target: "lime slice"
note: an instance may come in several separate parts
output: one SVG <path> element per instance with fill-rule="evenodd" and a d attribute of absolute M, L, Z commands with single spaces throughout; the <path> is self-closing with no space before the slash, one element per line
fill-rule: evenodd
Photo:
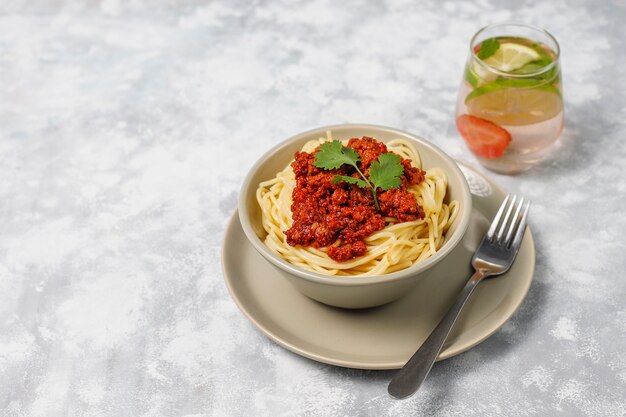
<path fill-rule="evenodd" d="M 483 84 L 476 88 L 467 95 L 465 99 L 466 104 L 475 98 L 484 94 L 492 92 L 496 90 L 500 90 L 508 88 L 537 88 L 550 91 L 560 95 L 560 91 L 554 86 L 550 84 L 547 84 L 541 80 L 534 79 L 498 79 L 489 83 Z"/>
<path fill-rule="evenodd" d="M 475 84 L 469 83 L 474 87 L 494 80 L 498 77 L 494 72 L 490 71 L 483 65 L 475 61 L 474 60 L 467 69 L 468 73 L 474 76 L 475 80 Z M 469 77 L 465 78 L 469 81 Z"/>
<path fill-rule="evenodd" d="M 471 69 L 468 65 L 467 67 L 466 65 L 464 77 L 467 82 L 473 87 L 479 86 L 478 85 L 479 81 L 477 76 L 476 75 Z"/>
<path fill-rule="evenodd" d="M 510 72 L 516 70 L 533 61 L 540 59 L 541 55 L 535 50 L 530 47 L 516 43 L 501 43 L 497 51 L 491 56 L 483 61 L 488 65 L 497 70 L 504 72 Z"/>
<path fill-rule="evenodd" d="M 548 86 L 540 88 L 504 88 L 486 89 L 487 85 L 476 90 L 484 89 L 479 95 L 475 95 L 465 102 L 470 115 L 489 120 L 500 125 L 524 125 L 542 122 L 558 115 L 563 110 L 562 101 L 559 90 L 553 86 Z"/>

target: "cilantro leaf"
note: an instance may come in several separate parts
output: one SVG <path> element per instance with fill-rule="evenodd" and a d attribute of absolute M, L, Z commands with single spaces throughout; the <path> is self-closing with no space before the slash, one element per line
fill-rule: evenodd
<path fill-rule="evenodd" d="M 314 159 L 314 166 L 327 170 L 337 169 L 345 164 L 354 167 L 362 179 L 343 175 L 335 175 L 331 183 L 338 184 L 343 181 L 350 184 L 354 184 L 361 188 L 369 188 L 372 194 L 376 210 L 381 210 L 377 198 L 377 188 L 384 190 L 401 187 L 402 182 L 401 177 L 404 172 L 404 168 L 401 162 L 401 158 L 393 153 L 381 154 L 377 160 L 373 161 L 370 167 L 369 180 L 359 168 L 358 163 L 360 159 L 359 155 L 354 149 L 343 146 L 341 142 L 337 140 L 320 145 Z"/>
<path fill-rule="evenodd" d="M 494 54 L 500 48 L 500 44 L 496 38 L 491 38 L 482 42 L 481 47 L 477 54 L 477 57 L 482 60 L 488 58 Z"/>
<path fill-rule="evenodd" d="M 380 188 L 383 190 L 387 190 L 400 187 L 402 183 L 401 178 L 404 172 L 404 168 L 401 163 L 401 159 L 398 155 L 389 153 L 379 155 L 377 160 L 373 161 L 371 165 L 369 174 L 370 180 L 376 188 Z"/>
<path fill-rule="evenodd" d="M 333 140 L 332 142 L 326 142 L 319 147 L 315 157 L 314 164 L 316 167 L 328 170 L 340 168 L 342 164 L 347 164 L 356 168 L 357 168 L 357 163 L 360 159 L 358 153 L 351 148 L 344 147 L 341 142 L 337 140 Z"/>
<path fill-rule="evenodd" d="M 339 175 L 337 175 L 333 178 L 332 183 L 337 184 L 341 182 L 342 181 L 344 181 L 351 184 L 355 184 L 361 188 L 370 188 L 370 185 L 368 183 L 361 179 L 349 176 Z"/>

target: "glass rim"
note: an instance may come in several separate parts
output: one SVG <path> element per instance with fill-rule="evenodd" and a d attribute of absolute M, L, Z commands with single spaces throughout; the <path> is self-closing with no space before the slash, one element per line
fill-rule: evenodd
<path fill-rule="evenodd" d="M 510 78 L 531 78 L 545 73 L 549 71 L 557 65 L 560 59 L 560 45 L 554 36 L 549 32 L 541 27 L 529 24 L 517 22 L 505 22 L 501 23 L 495 23 L 487 25 L 478 30 L 472 37 L 469 44 L 470 56 L 482 66 L 489 71 L 498 75 Z M 506 26 L 516 26 L 534 30 L 542 33 L 555 43 L 555 51 L 556 56 L 553 62 L 546 66 L 535 72 L 523 74 L 513 74 L 499 70 L 491 66 L 478 57 L 473 47 L 475 41 L 478 36 L 486 30 Z"/>

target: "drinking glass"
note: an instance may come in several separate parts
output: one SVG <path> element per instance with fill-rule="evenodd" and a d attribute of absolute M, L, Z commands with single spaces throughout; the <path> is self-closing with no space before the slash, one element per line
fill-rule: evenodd
<path fill-rule="evenodd" d="M 550 33 L 538 27 L 515 23 L 487 25 L 473 36 L 456 107 L 456 125 L 467 146 L 482 165 L 493 171 L 506 174 L 513 174 L 527 170 L 543 159 L 557 140 L 563 128 L 563 110 L 562 89 L 558 42 Z"/>

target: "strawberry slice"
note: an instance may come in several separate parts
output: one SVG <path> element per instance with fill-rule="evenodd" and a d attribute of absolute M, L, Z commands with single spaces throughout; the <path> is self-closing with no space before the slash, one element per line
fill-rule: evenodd
<path fill-rule="evenodd" d="M 508 131 L 500 126 L 488 120 L 469 115 L 462 115 L 457 118 L 456 123 L 458 129 L 470 150 L 477 156 L 489 159 L 493 159 L 501 157 L 504 153 L 512 139 Z"/>

